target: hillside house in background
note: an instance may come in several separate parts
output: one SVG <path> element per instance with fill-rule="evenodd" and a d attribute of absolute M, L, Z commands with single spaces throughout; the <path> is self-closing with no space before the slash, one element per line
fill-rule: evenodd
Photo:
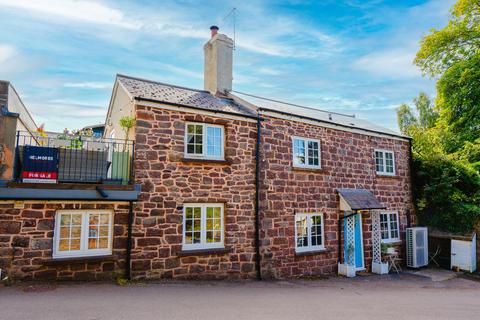
<path fill-rule="evenodd" d="M 132 279 L 183 278 L 284 278 L 334 274 L 346 265 L 354 271 L 372 269 L 372 265 L 380 263 L 380 246 L 382 242 L 403 248 L 406 226 L 415 223 L 410 186 L 410 142 L 408 137 L 351 116 L 302 107 L 234 91 L 232 87 L 233 72 L 232 40 L 212 27 L 212 37 L 205 45 L 205 89 L 198 90 L 117 74 L 105 124 L 104 139 L 126 139 L 135 143 L 130 184 L 142 188 L 129 214 L 126 206 L 104 208 L 100 205 L 72 205 L 67 208 L 33 203 L 17 210 L 1 189 L 0 196 L 6 202 L 0 206 L 0 219 L 15 221 L 23 216 L 48 215 L 49 225 L 41 224 L 44 233 L 29 233 L 25 224 L 0 233 L 11 244 L 16 237 L 47 240 L 39 256 L 30 244 L 23 247 L 19 259 L 28 267 L 12 267 L 21 277 L 32 278 L 48 269 L 48 276 L 59 278 L 99 278 L 106 275 L 105 266 L 113 272 L 124 268 Z M 104 233 L 109 245 L 108 250 L 90 250 L 90 230 L 104 226 L 89 221 L 105 209 L 115 215 L 114 231 Z M 125 116 L 136 117 L 136 126 L 127 138 L 119 125 L 119 119 Z M 124 255 L 111 254 L 117 250 Z M 80 219 L 73 224 L 73 217 Z"/>

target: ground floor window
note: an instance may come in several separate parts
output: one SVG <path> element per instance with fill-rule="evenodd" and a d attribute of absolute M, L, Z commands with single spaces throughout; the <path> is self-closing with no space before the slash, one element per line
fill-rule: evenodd
<path fill-rule="evenodd" d="M 107 255 L 112 253 L 112 223 L 113 212 L 105 210 L 62 210 L 57 212 L 55 220 L 54 243 L 53 258 L 69 257 L 88 256 Z"/>
<path fill-rule="evenodd" d="M 295 232 L 296 252 L 302 252 L 311 251 L 324 249 L 324 240 L 323 215 L 316 213 L 301 213 L 295 215 Z"/>
<path fill-rule="evenodd" d="M 183 225 L 183 249 L 190 250 L 217 248 L 224 248 L 224 205 L 216 203 L 209 203 L 207 204 L 184 204 Z"/>
<path fill-rule="evenodd" d="M 399 235 L 399 230 L 398 213 L 394 211 L 386 211 L 380 213 L 380 226 L 382 242 L 384 243 L 395 242 L 400 240 Z"/>

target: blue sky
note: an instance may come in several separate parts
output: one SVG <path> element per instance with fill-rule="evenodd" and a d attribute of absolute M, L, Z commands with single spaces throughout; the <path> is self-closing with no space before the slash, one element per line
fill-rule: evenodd
<path fill-rule="evenodd" d="M 234 53 L 234 89 L 264 96 L 355 115 L 396 130 L 395 108 L 402 102 L 409 102 L 421 91 L 434 95 L 434 80 L 423 77 L 416 67 L 411 64 L 421 37 L 434 27 L 442 27 L 448 20 L 452 0 L 413 1 L 350 0 L 298 1 L 157 1 L 29 0 L 0 0 L 2 23 L 0 30 L 0 79 L 11 81 L 38 123 L 46 123 L 46 130 L 76 129 L 88 124 L 103 123 L 116 73 L 121 73 L 194 88 L 203 88 L 203 43 L 209 39 L 209 25 L 220 25 L 220 32 L 233 36 L 232 21 L 221 19 L 236 6 L 236 49 Z"/>

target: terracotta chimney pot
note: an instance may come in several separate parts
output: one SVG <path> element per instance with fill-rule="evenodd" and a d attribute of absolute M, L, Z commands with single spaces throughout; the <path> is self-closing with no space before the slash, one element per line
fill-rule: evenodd
<path fill-rule="evenodd" d="M 214 25 L 210 27 L 211 33 L 211 37 L 213 38 L 218 32 L 219 28 L 216 26 Z"/>

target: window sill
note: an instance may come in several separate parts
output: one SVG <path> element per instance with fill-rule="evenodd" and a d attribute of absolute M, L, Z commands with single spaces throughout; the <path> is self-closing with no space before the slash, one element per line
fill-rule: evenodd
<path fill-rule="evenodd" d="M 318 249 L 309 251 L 298 252 L 295 252 L 295 256 L 307 256 L 331 252 L 333 250 L 326 248 L 322 249 Z"/>
<path fill-rule="evenodd" d="M 326 171 L 324 169 L 320 167 L 316 168 L 312 167 L 313 168 L 308 167 L 304 167 L 292 166 L 292 170 L 295 171 L 313 172 L 321 173 Z"/>
<path fill-rule="evenodd" d="M 393 179 L 401 179 L 401 177 L 397 175 L 392 175 L 386 174 L 376 173 L 376 176 L 380 178 Z"/>
<path fill-rule="evenodd" d="M 227 165 L 231 164 L 231 161 L 223 159 L 218 159 L 198 158 L 191 158 L 183 157 L 181 160 L 181 162 L 188 163 L 196 163 L 215 164 L 220 164 Z"/>
<path fill-rule="evenodd" d="M 178 254 L 177 252 L 177 256 L 181 257 L 185 256 L 189 256 L 210 255 L 219 255 L 229 253 L 232 251 L 230 247 L 226 248 L 216 248 L 208 249 L 188 250 L 181 250 Z"/>
<path fill-rule="evenodd" d="M 93 256 L 73 257 L 57 258 L 53 258 L 44 262 L 43 264 L 48 266 L 53 265 L 58 265 L 74 263 L 90 262 L 107 261 L 112 261 L 116 258 L 112 255 L 102 255 L 100 256 Z"/>

